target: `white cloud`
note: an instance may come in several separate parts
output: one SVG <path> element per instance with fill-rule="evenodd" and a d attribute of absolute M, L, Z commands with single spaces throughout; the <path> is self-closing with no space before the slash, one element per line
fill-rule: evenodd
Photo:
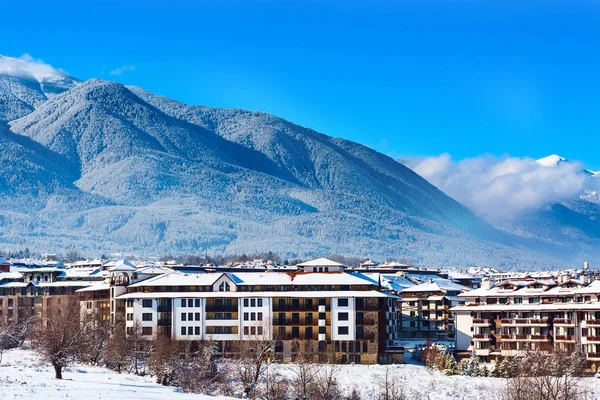
<path fill-rule="evenodd" d="M 482 217 L 490 219 L 513 218 L 527 211 L 538 210 L 554 202 L 575 197 L 587 190 L 597 190 L 600 185 L 600 179 L 591 177 L 583 171 L 583 165 L 578 162 L 570 162 L 551 167 L 545 167 L 538 164 L 532 158 L 499 157 L 484 155 L 455 162 L 448 153 L 433 157 L 405 159 L 401 161 L 453 198 L 466 205 Z"/>
<path fill-rule="evenodd" d="M 38 81 L 49 76 L 54 76 L 58 75 L 62 76 L 66 75 L 65 72 L 59 69 L 55 68 L 39 59 L 35 59 L 27 54 L 25 54 L 18 58 L 13 58 L 4 56 L 0 56 L 0 73 L 21 76 L 34 76 Z"/>
<path fill-rule="evenodd" d="M 126 64 L 122 66 L 114 69 L 109 72 L 110 75 L 122 75 L 126 72 L 130 71 L 134 71 L 136 69 L 135 65 L 132 65 Z"/>

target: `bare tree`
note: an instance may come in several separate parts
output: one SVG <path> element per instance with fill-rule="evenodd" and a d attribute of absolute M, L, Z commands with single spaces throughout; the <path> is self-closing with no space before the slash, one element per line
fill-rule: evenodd
<path fill-rule="evenodd" d="M 378 400 L 401 400 L 408 399 L 404 383 L 400 381 L 398 376 L 394 374 L 392 369 L 390 366 L 386 366 L 382 374 L 377 378 L 378 386 Z"/>
<path fill-rule="evenodd" d="M 0 326 L 0 365 L 1 365 L 3 353 L 8 350 L 22 346 L 25 340 L 30 336 L 35 324 L 35 316 L 26 316 L 28 317 L 20 318 L 14 322 L 5 326 Z"/>
<path fill-rule="evenodd" d="M 296 363 L 291 366 L 291 370 L 293 374 L 292 385 L 296 398 L 304 400 L 313 398 L 311 396 L 315 391 L 314 386 L 323 365 L 315 362 L 314 344 L 310 341 L 307 341 L 303 350 L 299 356 Z"/>
<path fill-rule="evenodd" d="M 112 333 L 107 344 L 106 355 L 106 359 L 108 367 L 115 370 L 119 373 L 127 366 L 129 361 L 131 358 L 131 350 L 125 332 L 125 328 L 122 324 L 118 324 L 112 327 Z"/>
<path fill-rule="evenodd" d="M 111 334 L 111 327 L 110 319 L 98 313 L 93 313 L 84 317 L 84 323 L 86 328 L 84 337 L 85 343 L 81 353 L 81 357 L 83 360 L 92 364 L 98 364 L 101 360 L 105 358 Z"/>
<path fill-rule="evenodd" d="M 145 371 L 146 362 L 149 356 L 150 344 L 149 340 L 142 334 L 142 328 L 140 322 L 136 319 L 131 330 L 126 337 L 126 342 L 129 349 L 130 361 L 130 368 L 136 375 L 142 374 L 139 368 L 143 366 Z"/>
<path fill-rule="evenodd" d="M 578 348 L 576 352 L 569 353 L 561 350 L 549 353 L 540 351 L 532 352 L 521 358 L 515 359 L 508 378 L 505 396 L 506 400 L 575 400 L 585 398 L 585 393 L 580 384 L 580 377 L 585 365 L 585 358 Z"/>
<path fill-rule="evenodd" d="M 234 362 L 234 367 L 238 377 L 243 387 L 244 396 L 250 398 L 255 395 L 255 390 L 259 381 L 266 371 L 269 365 L 273 360 L 273 351 L 275 347 L 276 340 L 271 337 L 270 326 L 269 322 L 265 320 L 261 326 L 257 327 L 257 334 L 249 337 L 249 340 L 241 341 L 239 351 Z"/>
<path fill-rule="evenodd" d="M 180 366 L 181 369 L 178 374 L 177 381 L 184 391 L 195 393 L 210 394 L 215 390 L 218 383 L 219 373 L 219 366 L 217 360 L 217 355 L 216 344 L 212 341 L 206 340 L 193 345 L 185 344 L 187 348 L 185 352 L 186 356 Z"/>
<path fill-rule="evenodd" d="M 62 379 L 62 370 L 67 365 L 75 358 L 81 349 L 82 344 L 84 343 L 83 334 L 85 327 L 80 318 L 80 308 L 78 299 L 72 295 L 54 298 L 48 308 L 47 317 L 40 321 L 37 328 L 34 342 L 36 347 L 44 358 L 51 363 L 55 370 L 55 375 L 56 379 Z"/>
<path fill-rule="evenodd" d="M 310 397 L 319 400 L 337 400 L 343 397 L 338 383 L 337 378 L 340 368 L 338 364 L 325 364 L 320 368 L 313 385 L 312 396 Z"/>
<path fill-rule="evenodd" d="M 150 352 L 149 363 L 149 367 L 150 373 L 156 377 L 157 383 L 167 386 L 173 383 L 181 371 L 183 360 L 183 356 L 181 346 L 169 336 L 165 335 L 158 335 L 152 343 Z"/>

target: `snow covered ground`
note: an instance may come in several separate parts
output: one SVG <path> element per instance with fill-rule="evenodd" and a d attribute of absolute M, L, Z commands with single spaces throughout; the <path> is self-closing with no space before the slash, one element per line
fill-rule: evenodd
<path fill-rule="evenodd" d="M 4 400 L 23 399 L 80 399 L 84 400 L 109 399 L 113 400 L 122 399 L 140 399 L 157 400 L 161 399 L 186 400 L 221 400 L 232 399 L 228 397 L 213 397 L 180 393 L 177 388 L 167 387 L 156 384 L 151 377 L 142 377 L 130 374 L 119 374 L 104 368 L 78 365 L 72 366 L 64 372 L 62 381 L 54 379 L 53 368 L 48 364 L 40 363 L 39 359 L 33 351 L 23 350 L 12 350 L 4 354 L 0 370 L 0 399 Z"/>
<path fill-rule="evenodd" d="M 143 377 L 127 374 L 118 374 L 104 368 L 79 365 L 75 365 L 65 370 L 63 381 L 55 380 L 51 366 L 40 362 L 38 357 L 33 351 L 23 350 L 13 350 L 5 353 L 0 368 L 0 400 L 27 399 L 111 399 L 185 400 L 227 400 L 231 397 L 215 397 L 180 393 L 177 388 L 158 386 L 151 377 Z M 452 399 L 471 400 L 478 399 L 501 400 L 505 383 L 505 379 L 495 378 L 453 376 L 449 377 L 420 365 L 407 364 L 389 366 L 389 374 L 402 385 L 409 399 L 422 400 L 441 400 Z M 343 391 L 348 395 L 354 386 L 364 400 L 376 400 L 380 385 L 386 366 L 376 365 L 341 365 L 336 375 Z M 600 399 L 600 380 L 593 378 L 584 378 L 581 383 L 588 388 L 588 399 Z M 278 374 L 291 379 L 294 375 L 294 365 L 273 365 L 269 372 L 271 378 Z"/>

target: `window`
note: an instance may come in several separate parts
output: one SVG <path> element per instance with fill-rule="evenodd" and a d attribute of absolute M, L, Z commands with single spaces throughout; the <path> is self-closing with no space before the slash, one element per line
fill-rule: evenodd
<path fill-rule="evenodd" d="M 200 327 L 196 327 L 194 328 L 195 330 L 195 335 L 198 336 L 200 335 Z"/>
<path fill-rule="evenodd" d="M 257 315 L 257 319 L 258 321 L 262 321 L 263 319 L 263 314 L 262 312 L 258 312 Z"/>
<path fill-rule="evenodd" d="M 326 313 L 319 313 L 319 316 L 318 316 L 320 320 L 325 320 L 326 318 Z"/>
<path fill-rule="evenodd" d="M 338 334 L 341 335 L 347 335 L 349 333 L 349 329 L 348 327 L 340 326 L 338 328 Z"/>
<path fill-rule="evenodd" d="M 248 307 L 249 305 L 249 299 L 244 299 L 243 301 L 244 307 Z"/>
<path fill-rule="evenodd" d="M 292 327 L 292 338 L 299 338 L 300 336 L 300 334 L 299 327 Z"/>
<path fill-rule="evenodd" d="M 249 319 L 249 313 L 245 312 L 243 315 L 243 319 L 244 321 L 248 321 Z"/>
<path fill-rule="evenodd" d="M 258 326 L 257 329 L 257 333 L 258 335 L 262 335 L 263 333 L 263 328 L 262 326 Z"/>
<path fill-rule="evenodd" d="M 186 327 L 181 327 L 181 335 L 185 336 L 186 335 L 187 331 Z"/>
<path fill-rule="evenodd" d="M 341 307 L 347 307 L 348 305 L 348 299 L 346 298 L 342 298 L 338 299 L 338 306 Z"/>
<path fill-rule="evenodd" d="M 182 321 L 186 321 L 187 314 L 185 313 L 181 313 L 181 319 Z"/>
<path fill-rule="evenodd" d="M 243 329 L 244 335 L 247 335 L 245 336 L 249 335 L 249 327 L 245 326 Z"/>
<path fill-rule="evenodd" d="M 200 307 L 200 299 L 195 299 L 195 307 Z"/>
<path fill-rule="evenodd" d="M 142 306 L 145 308 L 152 308 L 152 299 L 146 299 L 142 300 Z"/>
<path fill-rule="evenodd" d="M 256 335 L 256 326 L 255 328 L 254 326 L 250 328 L 251 335 Z"/>
<path fill-rule="evenodd" d="M 193 307 L 193 299 L 188 299 L 188 307 Z"/>
<path fill-rule="evenodd" d="M 224 327 L 224 333 L 227 334 L 232 334 L 232 327 Z"/>
<path fill-rule="evenodd" d="M 348 351 L 351 353 L 355 352 L 354 351 L 354 342 L 350 341 L 349 343 L 348 341 Z"/>
<path fill-rule="evenodd" d="M 230 291 L 230 285 L 227 281 L 223 281 L 219 286 L 219 291 Z"/>
<path fill-rule="evenodd" d="M 188 335 L 193 335 L 193 327 L 188 327 Z"/>
<path fill-rule="evenodd" d="M 189 312 L 191 313 L 188 313 L 188 321 L 193 321 L 193 313 Z"/>
<path fill-rule="evenodd" d="M 133 327 L 127 327 L 126 330 L 126 334 L 128 335 L 132 335 L 133 333 Z"/>
<path fill-rule="evenodd" d="M 257 299 L 257 305 L 258 307 L 262 307 L 263 305 L 263 300 L 264 299 L 261 298 Z"/>
<path fill-rule="evenodd" d="M 215 333 L 218 334 L 222 334 L 223 332 L 223 328 L 221 327 L 215 327 Z"/>
<path fill-rule="evenodd" d="M 319 327 L 319 334 L 326 334 L 326 327 Z"/>
<path fill-rule="evenodd" d="M 251 305 L 251 307 L 255 307 L 256 305 L 256 299 L 251 299 L 250 303 Z"/>
<path fill-rule="evenodd" d="M 251 321 L 255 321 L 256 319 L 256 313 L 252 312 L 250 315 L 251 319 L 250 317 Z"/>
<path fill-rule="evenodd" d="M 187 305 L 187 300 L 185 299 L 181 299 L 181 307 L 186 307 Z"/>
<path fill-rule="evenodd" d="M 142 316 L 142 321 L 151 321 L 153 320 L 152 315 L 152 313 L 143 313 Z"/>
<path fill-rule="evenodd" d="M 142 335 L 143 335 L 147 336 L 152 335 L 152 327 L 143 327 L 142 330 Z"/>
<path fill-rule="evenodd" d="M 231 320 L 232 318 L 232 313 L 224 313 L 224 319 L 227 320 Z"/>
<path fill-rule="evenodd" d="M 127 321 L 133 321 L 133 313 L 127 313 L 126 317 Z"/>
<path fill-rule="evenodd" d="M 322 299 L 319 299 L 318 305 L 321 306 L 325 306 L 326 304 L 326 299 L 324 298 L 320 298 Z"/>
<path fill-rule="evenodd" d="M 200 313 L 198 312 L 196 313 L 195 314 L 195 321 L 200 321 Z"/>
<path fill-rule="evenodd" d="M 341 345 L 342 352 L 347 352 L 347 345 L 345 341 L 343 341 L 342 340 Z"/>
<path fill-rule="evenodd" d="M 339 313 L 338 314 L 338 320 L 341 321 L 348 321 L 349 315 L 347 312 L 341 312 Z"/>
<path fill-rule="evenodd" d="M 335 352 L 339 352 L 340 350 L 340 343 L 339 341 L 335 341 Z"/>

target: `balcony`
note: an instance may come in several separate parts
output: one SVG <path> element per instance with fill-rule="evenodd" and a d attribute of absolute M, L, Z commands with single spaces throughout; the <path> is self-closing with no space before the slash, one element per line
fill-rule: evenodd
<path fill-rule="evenodd" d="M 600 359 L 600 353 L 586 353 L 587 360 L 588 359 Z"/>
<path fill-rule="evenodd" d="M 550 336 L 548 335 L 529 335 L 530 340 L 533 341 L 548 341 L 550 340 Z"/>
<path fill-rule="evenodd" d="M 600 342 L 600 336 L 587 336 L 586 338 L 588 342 Z"/>
<path fill-rule="evenodd" d="M 544 326 L 548 325 L 548 319 L 530 318 L 517 318 L 515 319 L 502 319 L 501 322 L 503 326 L 534 326 L 539 325 Z"/>
<path fill-rule="evenodd" d="M 474 356 L 489 356 L 491 351 L 491 349 L 476 349 L 478 348 L 473 349 Z"/>
<path fill-rule="evenodd" d="M 315 304 L 311 305 L 303 305 L 283 304 L 275 303 L 273 306 L 273 311 L 276 312 L 318 312 L 318 305 Z"/>
<path fill-rule="evenodd" d="M 489 341 L 491 338 L 489 334 L 474 334 L 473 337 L 474 340 L 477 341 Z"/>
<path fill-rule="evenodd" d="M 158 319 L 157 324 L 160 327 L 171 326 L 171 320 L 170 318 L 166 319 L 167 318 L 163 319 Z"/>
<path fill-rule="evenodd" d="M 555 336 L 555 341 L 574 341 L 574 336 L 572 335 L 559 335 Z"/>
<path fill-rule="evenodd" d="M 589 320 L 585 320 L 586 324 L 589 326 L 595 325 L 600 326 L 600 319 L 587 319 Z"/>
<path fill-rule="evenodd" d="M 206 312 L 237 312 L 238 310 L 238 306 L 236 305 L 207 305 L 206 308 Z"/>
<path fill-rule="evenodd" d="M 575 322 L 571 319 L 554 319 L 554 324 L 557 325 L 573 325 L 574 323 Z"/>
<path fill-rule="evenodd" d="M 473 325 L 476 326 L 487 326 L 490 324 L 490 320 L 488 319 L 474 319 L 473 321 Z"/>

